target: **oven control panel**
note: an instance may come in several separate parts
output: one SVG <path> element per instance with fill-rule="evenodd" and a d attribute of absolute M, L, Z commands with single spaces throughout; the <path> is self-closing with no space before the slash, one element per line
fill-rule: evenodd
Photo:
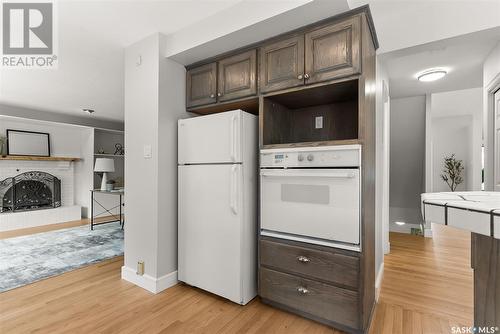
<path fill-rule="evenodd" d="M 293 148 L 289 148 L 281 150 L 273 149 L 265 150 L 261 150 L 260 159 L 260 166 L 265 168 L 268 167 L 283 168 L 292 167 L 360 167 L 361 145 L 346 145 L 340 146 Z"/>

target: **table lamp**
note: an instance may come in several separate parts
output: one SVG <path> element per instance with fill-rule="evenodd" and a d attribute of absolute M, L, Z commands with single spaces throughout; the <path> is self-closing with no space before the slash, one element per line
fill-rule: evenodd
<path fill-rule="evenodd" d="M 101 191 L 106 191 L 107 177 L 107 173 L 116 171 L 115 170 L 114 165 L 114 160 L 109 158 L 97 158 L 95 162 L 94 172 L 101 172 L 103 173 L 101 186 Z"/>

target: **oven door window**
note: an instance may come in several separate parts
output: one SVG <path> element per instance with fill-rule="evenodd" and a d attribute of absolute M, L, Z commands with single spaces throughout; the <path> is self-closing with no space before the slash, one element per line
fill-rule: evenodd
<path fill-rule="evenodd" d="M 360 200 L 360 190 L 359 169 L 291 169 L 287 170 L 261 170 L 261 228 L 265 230 L 300 236 L 353 244 L 359 244 Z"/>
<path fill-rule="evenodd" d="M 285 202 L 305 203 L 312 204 L 326 204 L 326 205 L 330 203 L 330 187 L 327 185 L 294 184 L 287 183 L 283 183 L 281 186 L 281 200 Z"/>

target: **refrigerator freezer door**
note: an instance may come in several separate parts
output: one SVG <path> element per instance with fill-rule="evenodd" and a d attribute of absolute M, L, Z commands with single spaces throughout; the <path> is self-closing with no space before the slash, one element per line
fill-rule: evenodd
<path fill-rule="evenodd" d="M 242 169 L 241 165 L 195 165 L 179 166 L 179 184 L 178 271 L 179 280 L 221 296 L 237 303 L 242 303 L 241 248 L 242 201 L 241 199 Z"/>
<path fill-rule="evenodd" d="M 237 163 L 242 162 L 241 145 L 241 134 L 242 114 L 241 110 L 233 111 L 179 120 L 178 125 L 178 160 L 179 164 L 220 163 Z"/>

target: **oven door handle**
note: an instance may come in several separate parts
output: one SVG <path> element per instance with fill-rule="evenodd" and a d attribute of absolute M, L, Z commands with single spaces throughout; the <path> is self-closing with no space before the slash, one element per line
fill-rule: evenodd
<path fill-rule="evenodd" d="M 344 178 L 351 179 L 356 177 L 356 174 L 354 172 L 348 173 L 295 173 L 291 173 L 283 171 L 273 171 L 261 170 L 260 175 L 264 177 L 270 176 L 279 177 L 313 177 L 318 178 L 316 177 L 335 178 Z"/>

